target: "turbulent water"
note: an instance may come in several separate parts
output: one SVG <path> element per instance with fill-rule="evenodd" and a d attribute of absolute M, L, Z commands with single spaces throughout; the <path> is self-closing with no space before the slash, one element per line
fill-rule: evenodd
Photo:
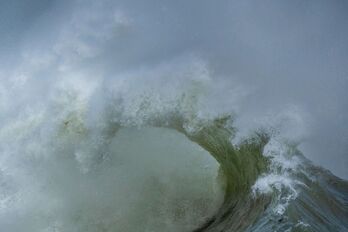
<path fill-rule="evenodd" d="M 0 1 L 0 108 L 0 232 L 285 232 L 348 232 L 348 182 L 334 175 L 347 176 L 347 64 L 347 7 L 343 1 L 205 1 L 156 0 L 142 1 L 125 0 L 23 1 Z"/>
<path fill-rule="evenodd" d="M 236 130 L 233 126 L 233 115 L 223 115 L 211 117 L 200 117 L 197 110 L 200 85 L 195 82 L 187 91 L 170 99 L 159 99 L 157 94 L 152 93 L 136 95 L 129 99 L 132 105 L 118 97 L 112 98 L 100 109 L 92 108 L 94 96 L 86 99 L 82 91 L 60 88 L 51 102 L 41 112 L 31 111 L 13 119 L 1 129 L 1 159 L 0 226 L 5 231 L 160 231 L 348 231 L 348 183 L 325 170 L 311 164 L 292 143 L 281 138 L 275 133 L 265 128 L 257 130 L 250 135 L 235 142 Z"/>

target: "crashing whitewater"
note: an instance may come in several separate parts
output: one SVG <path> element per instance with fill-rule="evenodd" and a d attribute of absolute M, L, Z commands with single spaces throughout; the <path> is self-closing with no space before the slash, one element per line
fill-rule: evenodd
<path fill-rule="evenodd" d="M 64 81 L 57 81 L 57 88 L 45 105 L 40 105 L 40 111 L 25 110 L 9 119 L 0 132 L 2 154 L 1 158 L 0 223 L 6 231 L 133 231 L 344 231 L 348 229 L 348 183 L 315 166 L 302 155 L 295 144 L 283 138 L 272 128 L 258 128 L 248 135 L 237 139 L 238 130 L 234 126 L 235 114 L 203 114 L 200 107 L 207 89 L 206 78 L 186 83 L 181 92 L 171 95 L 142 90 L 130 91 L 133 95 L 120 95 L 112 85 L 85 88 L 86 83 L 77 81 L 75 85 L 64 85 Z"/>

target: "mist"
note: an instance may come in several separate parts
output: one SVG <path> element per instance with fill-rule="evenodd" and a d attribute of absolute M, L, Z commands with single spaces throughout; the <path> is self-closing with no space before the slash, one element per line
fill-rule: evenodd
<path fill-rule="evenodd" d="M 4 127 L 17 115 L 24 117 L 29 112 L 36 113 L 65 87 L 77 89 L 92 102 L 89 107 L 92 119 L 105 100 L 104 90 L 118 85 L 121 92 L 137 93 L 145 89 L 158 92 L 162 99 L 174 95 L 187 87 L 189 82 L 203 79 L 205 92 L 201 112 L 211 114 L 234 113 L 239 138 L 260 127 L 273 127 L 286 139 L 298 144 L 303 154 L 315 163 L 326 168 L 342 178 L 348 179 L 348 90 L 348 28 L 348 4 L 344 1 L 210 1 L 206 0 L 200 1 L 39 1 L 1 1 L 0 6 L 0 52 L 0 121 Z"/>

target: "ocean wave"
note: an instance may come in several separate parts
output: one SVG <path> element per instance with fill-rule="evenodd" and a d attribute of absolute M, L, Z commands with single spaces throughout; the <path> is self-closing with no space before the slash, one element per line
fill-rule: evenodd
<path fill-rule="evenodd" d="M 87 106 L 93 102 L 87 91 L 79 92 L 61 87 L 55 99 L 38 113 L 29 111 L 12 120 L 0 130 L 2 156 L 1 161 L 0 223 L 8 231 L 63 231 L 278 231 L 347 231 L 348 183 L 311 164 L 293 144 L 264 129 L 257 130 L 237 143 L 233 143 L 237 130 L 233 125 L 234 115 L 225 114 L 212 117 L 202 115 L 197 107 L 203 89 L 201 84 L 192 81 L 193 86 L 186 88 L 184 92 L 170 99 L 146 91 L 127 99 L 116 97 L 109 99 L 107 104 L 92 115 Z"/>

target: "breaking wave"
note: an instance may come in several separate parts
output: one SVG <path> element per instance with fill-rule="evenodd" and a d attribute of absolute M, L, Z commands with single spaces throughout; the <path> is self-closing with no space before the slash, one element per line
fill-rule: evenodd
<path fill-rule="evenodd" d="M 229 231 L 348 231 L 348 183 L 334 176 L 329 172 L 312 164 L 301 153 L 295 144 L 282 138 L 268 128 L 262 128 L 236 141 L 237 130 L 233 125 L 235 114 L 204 115 L 200 110 L 201 95 L 204 90 L 204 79 L 199 81 L 194 81 L 179 94 L 173 95 L 141 90 L 133 96 L 118 95 L 103 88 L 95 95 L 80 81 L 76 90 L 69 85 L 61 85 L 43 107 L 33 110 L 26 110 L 9 118 L 0 131 L 1 150 L 0 171 L 0 223 L 3 231 L 38 231 L 53 232 L 62 231 Z M 128 93 L 135 93 L 127 88 Z"/>

